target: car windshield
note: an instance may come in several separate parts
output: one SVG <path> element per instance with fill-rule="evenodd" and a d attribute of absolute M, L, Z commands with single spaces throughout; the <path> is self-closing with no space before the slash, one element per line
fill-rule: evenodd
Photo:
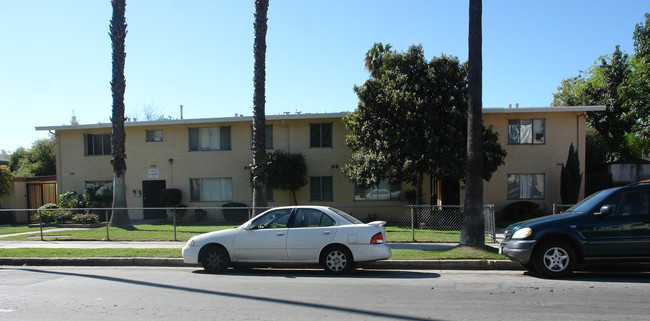
<path fill-rule="evenodd" d="M 340 210 L 333 208 L 328 208 L 332 211 L 338 214 L 350 223 L 355 224 L 364 224 L 364 223 L 351 215 Z"/>
<path fill-rule="evenodd" d="M 571 207 L 564 212 L 572 212 L 583 213 L 591 209 L 603 201 L 617 190 L 616 188 L 612 189 L 608 189 L 597 192 L 584 199 Z"/>

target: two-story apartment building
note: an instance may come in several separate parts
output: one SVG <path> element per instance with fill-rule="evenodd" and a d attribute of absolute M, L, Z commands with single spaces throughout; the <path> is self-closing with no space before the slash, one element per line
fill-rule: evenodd
<path fill-rule="evenodd" d="M 125 123 L 127 164 L 126 181 L 128 206 L 137 208 L 159 207 L 160 190 L 167 188 L 179 188 L 183 194 L 183 203 L 191 207 L 216 207 L 228 202 L 251 203 L 252 191 L 250 177 L 252 117 L 235 117 L 143 122 L 129 122 Z M 550 108 L 487 108 L 483 110 L 484 123 L 493 126 L 499 134 L 500 143 L 508 152 L 505 165 L 501 166 L 490 181 L 484 183 L 485 203 L 494 204 L 498 210 L 509 203 L 518 200 L 530 200 L 538 202 L 549 208 L 554 203 L 560 203 L 559 188 L 561 164 L 565 163 L 571 143 L 577 148 L 584 169 L 585 111 L 604 110 L 604 107 L 554 107 Z M 348 160 L 350 153 L 345 144 L 346 131 L 341 119 L 348 113 L 328 113 L 324 114 L 292 114 L 267 116 L 267 151 L 279 150 L 304 154 L 308 170 L 308 184 L 297 192 L 298 203 L 330 205 L 336 207 L 395 205 L 407 204 L 403 194 L 411 186 L 382 186 L 369 190 L 358 189 L 341 175 L 340 169 Z M 112 176 L 110 136 L 111 124 L 48 126 L 35 128 L 54 132 L 57 144 L 57 183 L 59 192 L 75 191 L 80 192 L 91 186 L 111 184 Z M 425 186 L 425 193 L 430 194 L 434 189 L 438 204 L 446 194 L 448 199 L 455 199 L 462 204 L 464 184 L 444 184 L 440 182 L 435 186 Z M 288 205 L 293 202 L 288 191 L 269 191 L 270 206 Z M 132 218 L 149 218 L 146 211 L 137 210 L 129 212 Z M 390 210 L 373 209 L 386 220 L 391 216 Z"/>

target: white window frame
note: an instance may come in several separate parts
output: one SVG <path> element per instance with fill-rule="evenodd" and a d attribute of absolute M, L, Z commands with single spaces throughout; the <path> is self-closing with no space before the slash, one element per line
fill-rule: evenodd
<path fill-rule="evenodd" d="M 84 144 L 84 156 L 101 156 L 112 155 L 112 140 L 111 134 L 83 134 Z M 95 139 L 97 137 L 101 137 L 101 144 L 99 147 Z M 92 141 L 92 146 L 89 146 L 89 139 L 93 140 Z"/>
<path fill-rule="evenodd" d="M 508 145 L 541 145 L 546 143 L 546 125 L 544 117 L 537 119 L 509 119 L 507 128 L 508 132 Z"/>
<path fill-rule="evenodd" d="M 153 129 L 151 130 L 145 130 L 145 141 L 148 142 L 162 142 L 163 140 L 163 129 Z"/>
<path fill-rule="evenodd" d="M 231 202 L 233 199 L 233 191 L 232 178 L 228 177 L 219 177 L 217 178 L 190 178 L 190 196 L 191 202 Z"/>
<path fill-rule="evenodd" d="M 231 130 L 231 126 L 218 126 L 214 127 L 195 127 L 189 128 L 188 133 L 189 151 L 210 151 L 231 150 L 232 141 Z"/>
<path fill-rule="evenodd" d="M 532 174 L 507 174 L 507 199 L 512 200 L 545 200 L 545 173 L 534 173 Z"/>
<path fill-rule="evenodd" d="M 355 184 L 355 190 L 354 201 L 379 201 L 402 200 L 402 189 L 401 184 L 391 184 L 386 181 L 381 181 L 379 185 L 366 189 L 360 187 Z"/>

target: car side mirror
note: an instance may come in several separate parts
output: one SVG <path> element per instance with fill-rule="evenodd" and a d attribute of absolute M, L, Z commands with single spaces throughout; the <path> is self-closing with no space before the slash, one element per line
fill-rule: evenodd
<path fill-rule="evenodd" d="M 605 217 L 611 215 L 612 213 L 613 212 L 611 207 L 606 205 L 600 208 L 600 212 L 597 212 L 593 214 L 597 217 Z"/>

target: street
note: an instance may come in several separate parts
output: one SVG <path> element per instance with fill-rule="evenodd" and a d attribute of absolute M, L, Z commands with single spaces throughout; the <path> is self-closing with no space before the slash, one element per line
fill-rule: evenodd
<path fill-rule="evenodd" d="M 0 267 L 0 320 L 236 320 L 518 320 L 562 319 L 567 320 L 646 320 L 650 314 L 650 273 L 581 272 L 566 280 L 549 280 L 527 275 L 520 271 L 470 271 L 430 270 L 408 271 L 382 270 L 359 270 L 350 276 L 334 277 L 314 269 L 257 269 L 234 271 L 221 275 L 205 274 L 196 268 L 122 267 Z"/>

